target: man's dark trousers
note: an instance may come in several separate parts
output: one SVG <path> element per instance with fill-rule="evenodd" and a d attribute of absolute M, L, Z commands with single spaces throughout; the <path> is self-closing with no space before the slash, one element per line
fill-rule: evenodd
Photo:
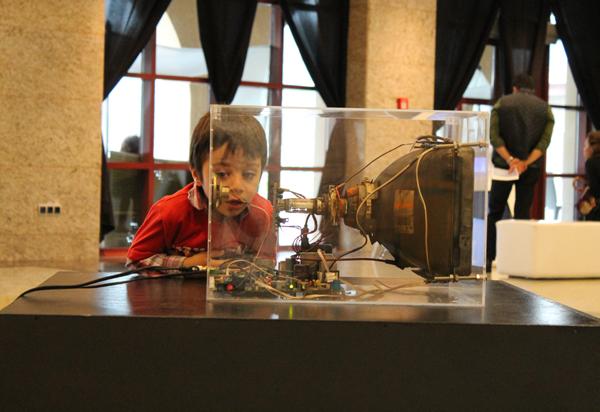
<path fill-rule="evenodd" d="M 514 219 L 530 219 L 530 211 L 533 200 L 534 192 L 534 188 L 540 174 L 540 169 L 531 167 L 521 174 L 518 180 L 514 181 L 503 181 L 493 180 L 489 200 L 489 207 L 487 231 L 487 262 L 489 266 L 496 256 L 496 223 L 502 218 L 505 207 L 513 185 L 514 183 L 516 190 L 516 197 L 514 211 Z"/>

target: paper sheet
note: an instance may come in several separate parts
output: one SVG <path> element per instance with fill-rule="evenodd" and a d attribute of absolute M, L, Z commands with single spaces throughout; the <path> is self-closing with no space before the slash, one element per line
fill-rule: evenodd
<path fill-rule="evenodd" d="M 510 173 L 508 169 L 503 169 L 495 167 L 493 167 L 492 172 L 492 180 L 505 181 L 514 181 L 519 179 L 519 174 L 517 170 L 515 169 L 511 172 Z"/>

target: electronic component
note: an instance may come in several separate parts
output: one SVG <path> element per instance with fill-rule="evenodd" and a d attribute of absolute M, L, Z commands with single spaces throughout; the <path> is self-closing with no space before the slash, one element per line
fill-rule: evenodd
<path fill-rule="evenodd" d="M 342 221 L 348 226 L 357 229 L 364 237 L 363 247 L 368 240 L 382 244 L 394 258 L 387 262 L 402 268 L 409 268 L 427 281 L 449 281 L 470 276 L 472 243 L 474 156 L 473 146 L 482 146 L 478 144 L 459 145 L 449 140 L 431 136 L 417 138 L 410 151 L 392 163 L 375 179 L 365 178 L 357 184 L 347 187 L 347 181 L 331 187 L 319 197 L 307 198 L 298 193 L 274 185 L 272 189 L 273 220 L 277 226 L 285 225 L 286 219 L 279 216 L 281 212 L 307 214 L 306 221 L 293 245 L 294 255 L 279 262 L 276 269 L 271 261 L 263 264 L 250 258 L 232 258 L 213 270 L 209 286 L 218 294 L 229 296 L 256 297 L 276 297 L 295 300 L 330 298 L 343 300 L 352 297 L 373 297 L 393 288 L 382 283 L 376 288 L 366 289 L 353 285 L 342 277 L 336 267 L 337 260 L 361 247 L 336 257 L 332 254 L 332 248 L 320 239 L 310 241 L 309 236 L 317 231 L 316 214 L 331 226 L 338 226 Z M 227 196 L 228 188 L 214 184 L 213 196 Z M 284 192 L 291 192 L 296 198 L 283 198 Z M 308 228 L 312 217 L 313 229 Z"/>
<path fill-rule="evenodd" d="M 429 136 L 418 138 L 414 149 L 391 164 L 375 179 L 364 178 L 362 182 L 347 188 L 340 195 L 340 185 L 331 187 L 327 193 L 315 199 L 280 199 L 281 193 L 273 201 L 277 211 L 322 215 L 333 225 L 337 225 L 341 219 L 348 226 L 356 228 L 373 243 L 378 241 L 394 256 L 394 264 L 401 268 L 412 268 L 414 272 L 428 280 L 433 280 L 437 277 L 448 277 L 468 276 L 471 272 L 473 205 L 473 181 L 474 153 L 472 145 L 459 145 L 447 140 Z"/>

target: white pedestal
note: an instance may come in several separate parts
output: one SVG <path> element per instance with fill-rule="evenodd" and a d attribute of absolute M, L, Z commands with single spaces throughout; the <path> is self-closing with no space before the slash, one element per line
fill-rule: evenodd
<path fill-rule="evenodd" d="M 496 263 L 498 272 L 506 275 L 532 278 L 575 278 L 600 277 L 600 222 L 551 222 L 527 220 L 504 220 L 497 223 L 497 252 Z"/>

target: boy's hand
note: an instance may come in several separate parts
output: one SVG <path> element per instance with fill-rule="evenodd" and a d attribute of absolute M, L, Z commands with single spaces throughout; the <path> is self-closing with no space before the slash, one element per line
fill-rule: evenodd
<path fill-rule="evenodd" d="M 187 267 L 194 266 L 206 266 L 208 261 L 208 252 L 204 251 L 206 252 L 201 252 L 186 258 L 183 262 L 183 265 Z M 213 250 L 211 254 L 211 258 L 212 258 L 214 262 L 214 258 L 218 257 L 223 255 L 224 251 L 217 251 Z M 221 261 L 216 261 L 219 262 Z"/>

